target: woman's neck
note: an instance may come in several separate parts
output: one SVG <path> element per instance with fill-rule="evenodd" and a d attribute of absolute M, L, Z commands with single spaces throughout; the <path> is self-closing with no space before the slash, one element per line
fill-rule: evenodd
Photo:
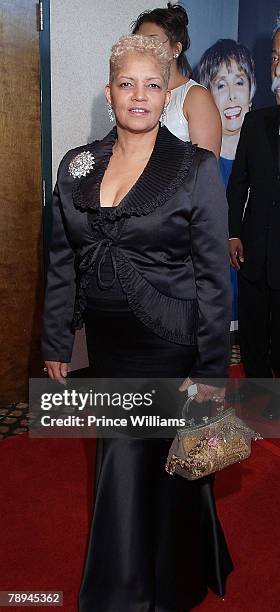
<path fill-rule="evenodd" d="M 184 84 L 189 81 L 189 78 L 185 76 L 178 70 L 177 63 L 174 61 L 172 64 L 170 73 L 170 77 L 168 85 L 168 88 L 172 90 Z"/>
<path fill-rule="evenodd" d="M 138 133 L 131 132 L 117 125 L 117 134 L 118 136 L 115 144 L 113 150 L 114 155 L 128 159 L 131 161 L 132 158 L 137 159 L 145 159 L 151 156 L 158 133 L 159 125 L 156 125 L 150 132 Z"/>
<path fill-rule="evenodd" d="M 238 129 L 238 131 L 231 134 L 224 134 L 223 132 L 222 140 L 221 153 L 221 157 L 232 160 L 235 158 L 236 151 L 240 135 L 240 131 Z"/>

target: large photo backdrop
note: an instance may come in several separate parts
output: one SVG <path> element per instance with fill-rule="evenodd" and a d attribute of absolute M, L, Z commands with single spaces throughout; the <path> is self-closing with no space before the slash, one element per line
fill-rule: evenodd
<path fill-rule="evenodd" d="M 222 141 L 221 154 L 219 162 L 223 181 L 226 189 L 232 168 L 243 122 L 246 113 L 252 109 L 275 104 L 276 100 L 271 88 L 273 78 L 271 74 L 272 42 L 273 36 L 276 30 L 280 25 L 280 4 L 275 0 L 270 0 L 266 3 L 254 0 L 240 0 L 238 4 L 233 1 L 223 5 L 228 19 L 231 11 L 237 19 L 238 26 L 236 36 L 226 36 L 227 27 L 217 19 L 215 29 L 220 26 L 217 38 L 212 45 L 204 49 L 200 57 L 193 65 L 193 75 L 196 80 L 208 88 L 212 95 L 220 113 L 222 125 Z M 236 333 L 238 329 L 237 294 L 237 273 L 231 266 L 232 302 L 232 314 L 231 331 Z M 204 3 L 204 11 L 217 9 L 214 2 Z M 233 342 L 238 342 L 238 335 L 235 334 Z M 183 2 L 188 11 L 188 2 Z M 196 58 L 197 48 L 192 57 Z"/>
<path fill-rule="evenodd" d="M 254 108 L 266 107 L 275 104 L 275 99 L 271 91 L 271 77 L 270 73 L 271 45 L 272 34 L 277 24 L 280 14 L 280 4 L 279 0 L 239 0 L 238 40 L 249 48 L 255 61 L 256 72 L 257 88 L 254 100 Z"/>

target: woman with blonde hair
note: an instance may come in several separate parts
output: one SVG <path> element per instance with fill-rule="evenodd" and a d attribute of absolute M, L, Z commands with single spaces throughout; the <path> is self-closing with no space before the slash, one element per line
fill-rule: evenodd
<path fill-rule="evenodd" d="M 179 378 L 184 392 L 196 379 L 200 401 L 224 394 L 224 390 L 207 383 L 208 378 L 226 377 L 229 357 L 228 336 L 230 309 L 227 240 L 227 206 L 214 154 L 178 139 L 160 124 L 160 118 L 169 101 L 170 53 L 159 41 L 137 35 L 121 39 L 113 47 L 110 60 L 110 81 L 105 91 L 110 116 L 115 115 L 116 125 L 104 139 L 68 152 L 61 162 L 53 203 L 54 221 L 44 320 L 43 352 L 50 378 L 65 380 L 75 332 L 85 322 L 91 375 L 98 378 Z M 227 576 L 233 567 L 216 511 L 211 476 L 192 483 L 176 475 L 169 476 L 164 469 L 171 439 L 115 438 L 98 439 L 95 506 L 79 603 L 79 612 L 176 612 L 187 609 L 206 596 L 208 585 L 219 595 L 224 595 Z"/>

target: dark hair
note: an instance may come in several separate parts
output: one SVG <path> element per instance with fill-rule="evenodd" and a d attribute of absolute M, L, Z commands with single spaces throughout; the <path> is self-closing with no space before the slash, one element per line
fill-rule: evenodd
<path fill-rule="evenodd" d="M 243 70 L 249 80 L 250 90 L 250 98 L 252 99 L 254 95 L 256 86 L 255 71 L 255 66 L 253 58 L 249 49 L 242 44 L 230 39 L 219 39 L 216 43 L 206 50 L 202 56 L 197 69 L 199 83 L 210 89 L 211 81 L 214 81 L 220 67 L 224 62 L 229 70 L 232 60 L 236 61 L 239 69 Z"/>
<path fill-rule="evenodd" d="M 275 36 L 280 29 L 280 10 L 277 15 L 275 20 L 273 29 L 272 34 L 272 41 L 273 41 Z"/>
<path fill-rule="evenodd" d="M 153 23 L 162 28 L 165 32 L 171 45 L 174 46 L 179 41 L 182 45 L 182 51 L 177 61 L 178 68 L 182 73 L 188 75 L 192 70 L 184 53 L 190 46 L 190 40 L 188 32 L 188 16 L 184 7 L 178 4 L 172 5 L 169 1 L 167 4 L 167 8 L 158 8 L 151 10 L 143 11 L 132 24 L 132 33 L 136 34 L 140 27 L 144 23 Z"/>

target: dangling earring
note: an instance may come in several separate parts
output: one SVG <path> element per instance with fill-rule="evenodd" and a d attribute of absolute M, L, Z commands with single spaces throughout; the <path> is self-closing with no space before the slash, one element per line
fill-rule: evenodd
<path fill-rule="evenodd" d="M 162 111 L 161 117 L 160 118 L 160 122 L 162 128 L 165 125 L 167 113 L 166 115 L 166 107 L 164 107 Z"/>
<path fill-rule="evenodd" d="M 114 113 L 111 105 L 108 101 L 107 104 L 107 108 L 110 122 L 114 122 Z"/>

